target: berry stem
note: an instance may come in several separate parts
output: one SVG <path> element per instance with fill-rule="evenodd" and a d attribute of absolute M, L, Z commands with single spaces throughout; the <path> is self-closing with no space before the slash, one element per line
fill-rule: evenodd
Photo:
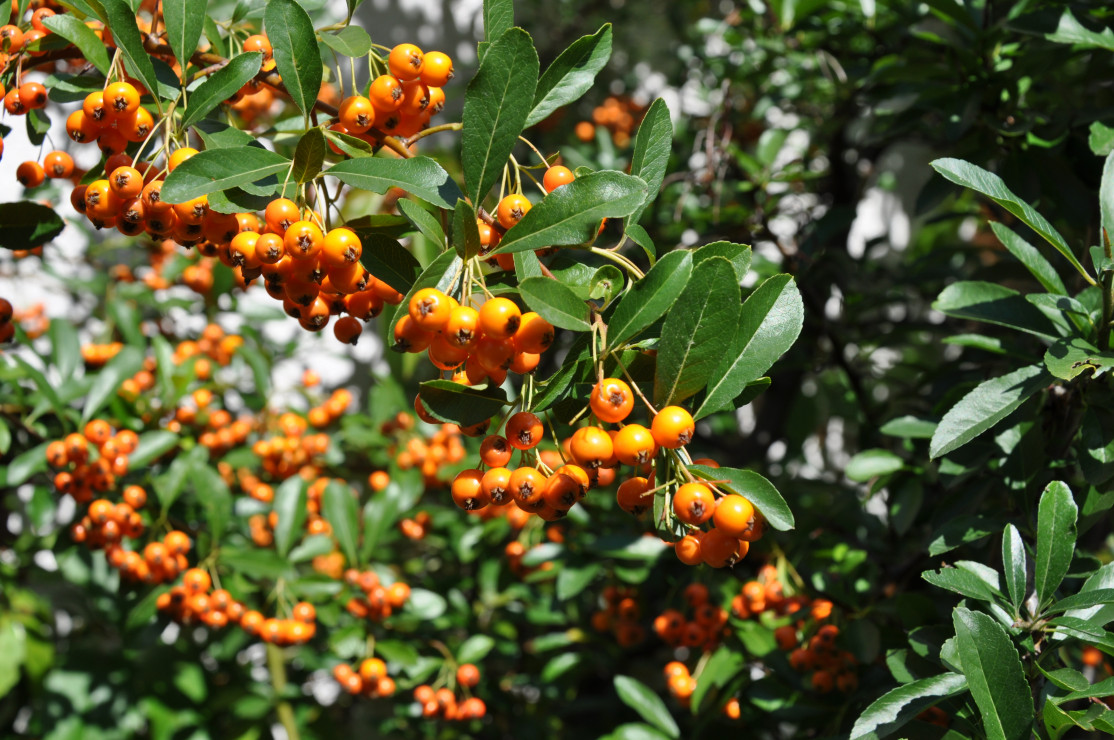
<path fill-rule="evenodd" d="M 273 643 L 267 643 L 267 649 L 268 665 L 271 676 L 272 685 L 276 696 L 281 696 L 287 687 L 287 673 L 282 649 Z M 292 707 L 288 701 L 282 699 L 276 706 L 276 713 L 287 734 L 288 740 L 300 740 L 298 725 Z"/>

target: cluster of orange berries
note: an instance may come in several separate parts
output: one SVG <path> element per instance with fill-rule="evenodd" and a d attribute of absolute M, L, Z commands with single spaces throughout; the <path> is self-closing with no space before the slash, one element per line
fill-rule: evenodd
<path fill-rule="evenodd" d="M 699 648 L 706 652 L 714 650 L 727 631 L 728 614 L 726 610 L 709 600 L 709 592 L 705 584 L 693 583 L 687 586 L 684 593 L 686 602 L 692 611 L 691 618 L 686 618 L 684 613 L 676 609 L 666 609 L 654 619 L 653 626 L 655 633 L 671 647 L 683 646 L 694 649 Z"/>
<path fill-rule="evenodd" d="M 225 367 L 230 363 L 237 350 L 243 345 L 243 336 L 226 333 L 220 325 L 211 323 L 204 328 L 198 341 L 184 340 L 177 344 L 172 355 L 172 361 L 178 366 L 192 358 L 196 358 L 194 367 L 195 373 L 199 379 L 206 380 L 210 377 L 211 365 L 204 360 L 215 362 L 218 366 Z"/>
<path fill-rule="evenodd" d="M 343 388 L 337 388 L 322 404 L 310 408 L 307 414 L 307 422 L 315 428 L 322 428 L 328 426 L 340 418 L 347 410 L 352 400 L 351 392 Z"/>
<path fill-rule="evenodd" d="M 602 593 L 604 607 L 592 614 L 591 623 L 596 632 L 611 632 L 620 646 L 630 647 L 645 640 L 645 629 L 638 621 L 641 615 L 641 608 L 637 601 L 637 591 L 632 587 L 607 586 Z"/>
<path fill-rule="evenodd" d="M 388 586 L 384 586 L 375 572 L 371 570 L 361 572 L 354 569 L 350 569 L 344 573 L 345 582 L 363 592 L 363 598 L 353 596 L 345 605 L 350 614 L 361 619 L 370 619 L 374 621 L 381 621 L 392 614 L 394 610 L 402 608 L 410 598 L 410 587 L 402 581 L 396 581 Z"/>
<path fill-rule="evenodd" d="M 692 696 L 697 686 L 697 681 L 685 664 L 679 661 L 671 661 L 663 669 L 667 687 L 670 693 L 682 707 L 689 707 Z M 723 712 L 726 717 L 733 720 L 739 719 L 741 715 L 741 704 L 737 698 L 733 697 L 728 699 L 723 708 Z"/>
<path fill-rule="evenodd" d="M 415 687 L 413 694 L 414 699 L 421 707 L 422 715 L 427 718 L 440 718 L 451 721 L 461 721 L 482 718 L 486 713 L 486 704 L 477 697 L 467 697 L 460 700 L 451 688 L 445 687 L 434 689 L 431 685 L 423 684 Z M 480 682 L 481 674 L 477 666 L 469 662 L 458 666 L 456 672 L 456 684 L 465 689 L 474 688 Z"/>
<path fill-rule="evenodd" d="M 90 343 L 82 345 L 81 350 L 83 361 L 87 367 L 94 368 L 102 367 L 114 357 L 115 357 L 124 346 L 122 342 L 111 342 L 107 343 Z"/>
<path fill-rule="evenodd" d="M 597 125 L 609 131 L 616 147 L 625 148 L 630 144 L 632 135 L 644 115 L 644 108 L 627 97 L 611 95 L 606 98 L 604 102 L 593 110 L 592 121 L 580 121 L 575 128 L 575 134 L 582 142 L 590 142 L 595 138 Z"/>
<path fill-rule="evenodd" d="M 532 566 L 527 566 L 522 562 L 528 550 L 525 544 L 519 540 L 513 540 L 505 546 L 504 553 L 511 571 L 521 579 L 535 572 L 552 570 L 554 564 L 548 561 Z M 512 510 L 508 512 L 508 520 L 518 511 L 515 507 L 504 507 Z M 530 514 L 526 514 L 527 520 Z"/>
<path fill-rule="evenodd" d="M 442 88 L 453 76 L 453 64 L 450 56 L 438 51 L 424 52 L 412 43 L 396 45 L 390 52 L 387 61 L 388 73 L 379 76 L 371 81 L 366 95 L 352 95 L 341 102 L 336 123 L 331 126 L 332 130 L 357 137 L 374 146 L 380 143 L 377 137 L 378 133 L 407 138 L 428 127 L 432 117 L 443 109 L 446 99 Z"/>
<path fill-rule="evenodd" d="M 129 486 L 124 493 L 125 501 L 115 504 L 104 498 L 93 500 L 90 504 L 85 515 L 71 527 L 71 535 L 75 542 L 86 544 L 91 549 L 115 549 L 109 553 L 112 564 L 118 568 L 122 567 L 123 560 L 116 561 L 126 555 L 118 545 L 124 537 L 133 538 L 141 537 L 145 530 L 142 518 L 136 510 L 146 502 L 146 492 L 138 486 Z"/>
<path fill-rule="evenodd" d="M 180 531 L 170 531 L 162 541 L 149 542 L 141 552 L 127 550 L 116 544 L 105 546 L 108 563 L 119 570 L 124 578 L 131 581 L 149 584 L 165 583 L 173 580 L 188 568 L 186 554 L 190 548 L 189 537 Z"/>
<path fill-rule="evenodd" d="M 105 492 L 115 488 L 117 479 L 128 472 L 128 456 L 138 447 L 139 437 L 133 430 L 124 429 L 115 434 L 112 427 L 105 420 L 92 420 L 86 424 L 82 433 L 73 433 L 60 440 L 53 441 L 47 445 L 45 453 L 48 464 L 57 471 L 54 478 L 55 487 L 61 494 L 69 494 L 76 502 L 84 504 L 92 500 L 94 492 Z M 98 452 L 96 459 L 91 459 L 91 448 Z"/>
<path fill-rule="evenodd" d="M 189 397 L 193 404 L 179 406 L 172 421 L 168 426 L 171 431 L 180 432 L 184 426 L 191 426 L 200 432 L 197 436 L 198 443 L 209 451 L 212 456 L 219 457 L 232 449 L 245 443 L 253 428 L 253 421 L 248 418 L 233 419 L 232 415 L 228 410 L 221 408 L 213 408 L 213 394 L 208 388 L 196 389 Z"/>
<path fill-rule="evenodd" d="M 460 428 L 455 424 L 434 421 L 438 428 L 427 436 L 421 429 L 415 429 L 413 417 L 408 413 L 400 412 L 395 419 L 381 425 L 382 433 L 395 436 L 395 440 L 388 448 L 388 453 L 393 456 L 401 470 L 417 469 L 421 472 L 426 488 L 440 487 L 444 482 L 441 477 L 442 467 L 455 465 L 464 459 L 466 455 Z M 374 482 L 368 481 L 376 491 Z"/>
<path fill-rule="evenodd" d="M 399 529 L 402 534 L 409 539 L 414 540 L 420 540 L 426 537 L 431 527 L 431 518 L 427 511 L 420 511 L 412 518 L 408 517 L 403 519 L 399 522 Z"/>
<path fill-rule="evenodd" d="M 253 453 L 260 459 L 263 471 L 273 479 L 283 481 L 311 466 L 314 458 L 327 452 L 330 442 L 330 437 L 324 433 L 306 435 L 308 424 L 305 418 L 292 412 L 283 412 L 276 421 L 278 434 L 256 440 L 252 446 Z M 269 502 L 274 495 L 270 487 L 253 486 L 250 490 L 246 487 L 244 491 L 258 500 Z M 311 477 L 314 473 L 307 470 Z"/>
<path fill-rule="evenodd" d="M 373 698 L 379 697 L 384 698 L 392 696 L 396 689 L 395 681 L 388 675 L 386 665 L 382 659 L 371 656 L 360 663 L 358 670 L 345 663 L 338 663 L 333 670 L 333 675 L 335 679 L 347 693 L 355 695 L 360 694 Z"/>

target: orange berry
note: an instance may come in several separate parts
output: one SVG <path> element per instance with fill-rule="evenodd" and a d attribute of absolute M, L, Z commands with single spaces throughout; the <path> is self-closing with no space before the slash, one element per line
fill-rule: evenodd
<path fill-rule="evenodd" d="M 520 194 L 512 194 L 504 197 L 499 203 L 497 207 L 497 218 L 501 226 L 505 229 L 509 229 L 516 225 L 532 207 L 531 202 L 524 196 Z"/>
<path fill-rule="evenodd" d="M 750 530 L 754 523 L 754 507 L 747 499 L 736 494 L 730 494 L 720 499 L 715 508 L 713 523 L 717 529 L 732 537 L 738 538 Z"/>
<path fill-rule="evenodd" d="M 506 425 L 506 437 L 509 444 L 516 449 L 525 450 L 535 448 L 544 436 L 544 427 L 541 421 L 535 414 L 528 412 L 518 412 L 509 418 Z"/>
<path fill-rule="evenodd" d="M 657 444 L 662 447 L 669 449 L 676 449 L 690 443 L 695 430 L 693 418 L 686 409 L 676 406 L 667 406 L 659 411 L 652 419 L 651 432 Z"/>
<path fill-rule="evenodd" d="M 551 192 L 561 186 L 573 181 L 576 177 L 569 168 L 558 165 L 547 169 L 543 177 L 543 186 L 547 192 Z"/>
<path fill-rule="evenodd" d="M 424 55 L 420 48 L 412 44 L 405 43 L 395 46 L 391 51 L 388 58 L 388 66 L 391 74 L 400 80 L 405 81 L 417 79 L 422 72 L 424 59 Z"/>
<path fill-rule="evenodd" d="M 521 312 L 515 303 L 507 298 L 495 297 L 486 301 L 479 309 L 479 326 L 486 337 L 498 339 L 506 339 L 512 337 L 521 326 Z"/>
<path fill-rule="evenodd" d="M 634 397 L 630 387 L 622 380 L 611 378 L 598 382 L 594 387 L 588 402 L 596 417 L 605 422 L 614 423 L 624 420 L 633 409 Z"/>
<path fill-rule="evenodd" d="M 424 54 L 420 74 L 420 78 L 423 83 L 431 87 L 441 88 L 454 77 L 452 58 L 440 51 L 431 51 Z"/>

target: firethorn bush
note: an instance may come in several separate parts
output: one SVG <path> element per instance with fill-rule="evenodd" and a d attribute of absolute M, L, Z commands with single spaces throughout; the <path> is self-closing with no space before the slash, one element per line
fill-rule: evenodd
<path fill-rule="evenodd" d="M 10 737 L 327 737 L 372 734 L 406 737 L 876 737 L 1051 738 L 1113 732 L 1114 576 L 1108 530 L 1114 425 L 1107 413 L 1114 297 L 1114 136 L 1110 13 L 1040 1 L 1007 8 L 990 3 L 626 3 L 597 18 L 592 4 L 483 1 L 477 39 L 436 49 L 376 4 L 278 0 L 5 0 L 0 3 L 0 133 L 17 159 L 0 210 L 0 501 L 0 725 Z M 22 300 L 24 283 L 47 282 L 51 301 Z M 877 201 L 893 212 L 868 222 Z"/>

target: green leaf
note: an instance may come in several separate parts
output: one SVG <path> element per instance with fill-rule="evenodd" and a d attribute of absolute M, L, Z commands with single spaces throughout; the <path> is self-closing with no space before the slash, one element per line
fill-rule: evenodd
<path fill-rule="evenodd" d="M 350 566 L 354 566 L 358 561 L 357 539 L 360 518 L 357 499 L 348 485 L 337 481 L 331 481 L 326 487 L 322 495 L 322 514 L 331 526 L 335 537 Z"/>
<path fill-rule="evenodd" d="M 693 270 L 692 253 L 685 249 L 666 254 L 643 277 L 633 284 L 627 294 L 619 301 L 608 325 L 607 349 L 615 349 L 655 322 L 671 308 L 687 285 Z"/>
<path fill-rule="evenodd" d="M 207 456 L 192 459 L 187 475 L 197 499 L 203 506 L 205 526 L 211 538 L 210 550 L 218 548 L 232 512 L 232 497 L 228 487 L 219 473 L 208 461 Z M 203 556 L 209 553 L 198 553 Z"/>
<path fill-rule="evenodd" d="M 1041 366 L 1033 365 L 1018 369 L 1006 375 L 982 382 L 966 395 L 946 413 L 937 427 L 930 443 L 930 457 L 934 459 L 959 448 L 989 429 L 1012 412 L 1028 398 L 1048 385 L 1053 378 Z"/>
<path fill-rule="evenodd" d="M 360 261 L 369 272 L 379 280 L 386 283 L 404 295 L 414 284 L 421 272 L 421 267 L 416 258 L 396 240 L 388 236 L 375 233 L 369 234 L 357 232 L 361 238 L 363 248 Z"/>
<path fill-rule="evenodd" d="M 1044 36 L 1049 40 L 1060 43 L 1100 48 L 1114 51 L 1114 30 L 1105 27 L 1101 33 L 1092 31 L 1084 26 L 1075 18 L 1070 9 L 1065 9 L 1060 17 L 1055 31 Z"/>
<path fill-rule="evenodd" d="M 28 250 L 40 246 L 58 236 L 64 228 L 64 223 L 60 216 L 50 207 L 30 201 L 0 203 L 0 223 L 4 224 L 0 231 L 0 248 L 15 250 Z"/>
<path fill-rule="evenodd" d="M 85 59 L 95 67 L 103 75 L 107 76 L 111 63 L 104 44 L 90 28 L 71 14 L 56 14 L 43 19 L 43 25 L 59 36 L 73 43 L 81 52 Z"/>
<path fill-rule="evenodd" d="M 621 293 L 625 285 L 623 272 L 615 265 L 607 264 L 599 267 L 593 274 L 589 284 L 589 298 L 600 301 L 603 307 L 607 306 L 617 295 Z"/>
<path fill-rule="evenodd" d="M 372 494 L 363 511 L 364 530 L 361 552 L 363 561 L 368 561 L 380 545 L 384 536 L 394 528 L 400 515 L 411 508 L 425 490 L 421 477 L 415 469 L 392 476 L 387 488 L 380 492 Z"/>
<path fill-rule="evenodd" d="M 1114 129 L 1097 121 L 1093 121 L 1090 127 L 1089 134 L 1089 145 L 1093 153 L 1099 156 L 1106 156 L 1114 151 Z"/>
<path fill-rule="evenodd" d="M 556 596 L 559 602 L 564 602 L 573 598 L 583 591 L 596 577 L 602 570 L 602 566 L 598 563 L 589 563 L 584 565 L 566 565 L 558 574 L 556 581 Z"/>
<path fill-rule="evenodd" d="M 0 485 L 11 487 L 16 487 L 27 481 L 32 475 L 46 470 L 47 464 L 45 455 L 48 442 L 44 442 L 19 454 L 14 458 L 0 467 Z"/>
<path fill-rule="evenodd" d="M 365 57 L 372 48 L 372 40 L 369 34 L 361 27 L 350 25 L 335 32 L 326 32 L 321 34 L 321 41 L 335 51 L 342 55 L 354 58 Z"/>
<path fill-rule="evenodd" d="M 245 52 L 234 57 L 223 67 L 208 78 L 188 96 L 188 106 L 183 113 L 182 128 L 189 128 L 226 100 L 230 98 L 259 72 L 262 64 L 262 54 L 258 52 Z"/>
<path fill-rule="evenodd" d="M 27 632 L 23 625 L 11 619 L 0 620 L 0 698 L 6 696 L 11 689 L 17 685 L 21 678 L 21 667 L 24 662 L 26 654 L 25 645 Z"/>
<path fill-rule="evenodd" d="M 295 150 L 291 172 L 292 179 L 300 185 L 311 181 L 321 172 L 327 151 L 325 138 L 320 128 L 312 128 L 301 137 Z"/>
<path fill-rule="evenodd" d="M 687 469 L 695 475 L 706 480 L 724 480 L 726 483 L 718 483 L 717 486 L 732 493 L 738 494 L 748 499 L 774 529 L 787 532 L 795 527 L 794 515 L 782 496 L 774 486 L 764 477 L 753 471 L 722 467 L 714 468 L 698 465 L 692 465 Z"/>
<path fill-rule="evenodd" d="M 970 569 L 962 567 L 946 567 L 936 571 L 927 571 L 921 574 L 924 580 L 936 586 L 959 594 L 966 597 L 984 601 L 992 601 L 998 590 L 977 573 Z"/>
<path fill-rule="evenodd" d="M 1098 377 L 1114 367 L 1114 353 L 1101 351 L 1085 340 L 1079 337 L 1073 337 L 1069 339 L 1061 339 L 1049 347 L 1044 356 L 1045 366 L 1052 375 L 1067 380 L 1071 380 L 1090 370 L 1093 377 Z"/>
<path fill-rule="evenodd" d="M 959 607 L 953 610 L 957 647 L 969 688 L 981 715 L 982 724 L 989 740 L 1029 740 L 1034 713 L 1033 703 L 1018 653 L 1006 632 L 992 617 Z"/>
<path fill-rule="evenodd" d="M 350 157 L 357 158 L 371 156 L 374 154 L 374 150 L 368 142 L 351 135 L 325 129 L 324 133 L 327 139 L 343 153 Z"/>
<path fill-rule="evenodd" d="M 276 153 L 258 147 L 244 146 L 239 147 L 202 151 L 178 165 L 167 177 L 161 191 L 162 200 L 169 203 L 180 203 L 211 193 L 239 186 L 258 182 L 268 177 L 284 172 L 291 164 L 290 160 Z"/>
<path fill-rule="evenodd" d="M 207 15 L 207 0 L 163 0 L 162 6 L 164 23 L 169 44 L 180 65 L 183 83 L 185 81 L 190 59 L 197 48 L 202 32 L 205 19 Z"/>
<path fill-rule="evenodd" d="M 1038 249 L 1000 222 L 995 221 L 990 224 L 992 230 L 1008 251 L 1016 257 L 1030 272 L 1048 292 L 1067 296 L 1067 291 L 1061 279 L 1055 269 L 1041 253 Z"/>
<path fill-rule="evenodd" d="M 81 345 L 72 322 L 63 318 L 56 318 L 51 321 L 49 330 L 52 346 L 52 360 L 61 377 L 67 379 L 73 378 L 77 369 L 82 364 Z"/>
<path fill-rule="evenodd" d="M 1019 609 L 1026 596 L 1027 566 L 1027 555 L 1020 533 L 1014 525 L 1010 524 L 1005 527 L 1003 534 L 1002 549 L 1003 568 L 1010 601 L 1015 609 Z"/>
<path fill-rule="evenodd" d="M 1052 481 L 1045 489 L 1041 496 L 1038 509 L 1037 534 L 1035 553 L 1034 586 L 1038 602 L 1043 604 L 1050 599 L 1068 571 L 1075 548 L 1077 515 L 1078 511 L 1070 490 L 1062 481 Z"/>
<path fill-rule="evenodd" d="M 294 0 L 268 0 L 264 15 L 264 27 L 273 48 L 273 56 L 286 89 L 295 104 L 307 119 L 318 98 L 323 75 L 320 51 L 311 19 L 305 10 Z"/>
<path fill-rule="evenodd" d="M 950 316 L 992 323 L 1049 338 L 1058 338 L 1058 333 L 1047 317 L 1031 304 L 1018 292 L 995 283 L 972 281 L 959 281 L 944 289 L 933 304 L 933 308 Z"/>
<path fill-rule="evenodd" d="M 648 206 L 657 196 L 663 182 L 672 146 L 673 132 L 669 109 L 664 100 L 659 98 L 648 109 L 635 136 L 630 170 L 630 174 L 641 178 L 647 185 L 647 190 L 642 202 L 636 210 L 632 211 L 628 220 L 632 224 L 636 224 Z"/>
<path fill-rule="evenodd" d="M 499 177 L 523 129 L 532 104 L 538 78 L 539 62 L 530 35 L 520 28 L 507 28 L 488 47 L 466 91 L 462 119 L 462 163 L 467 195 L 474 206 L 478 206 Z M 485 19 L 489 16 L 485 6 Z"/>
<path fill-rule="evenodd" d="M 694 266 L 691 278 L 666 317 L 659 343 L 654 384 L 654 401 L 660 406 L 676 403 L 694 394 L 708 383 L 722 358 L 722 349 L 717 340 L 734 330 L 738 322 L 740 310 L 740 294 L 733 267 L 726 258 L 714 257 Z"/>
<path fill-rule="evenodd" d="M 452 244 L 457 254 L 464 260 L 468 260 L 480 253 L 481 245 L 475 210 L 465 200 L 461 199 L 456 202 L 452 218 Z"/>
<path fill-rule="evenodd" d="M 274 543 L 276 551 L 282 557 L 286 556 L 299 535 L 303 533 L 306 514 L 307 482 L 301 476 L 295 475 L 278 486 L 274 493 L 273 510 L 277 515 L 277 522 L 274 528 Z"/>
<path fill-rule="evenodd" d="M 878 740 L 890 736 L 922 712 L 944 699 L 968 691 L 967 681 L 964 676 L 956 673 L 948 672 L 913 681 L 888 692 L 869 705 L 857 719 L 851 731 L 851 740 Z"/>
<path fill-rule="evenodd" d="M 1079 609 L 1085 609 L 1099 605 L 1114 604 L 1114 589 L 1107 588 L 1081 592 L 1061 599 L 1043 611 L 1045 615 Z"/>
<path fill-rule="evenodd" d="M 640 179 L 617 171 L 603 170 L 580 177 L 548 194 L 528 211 L 522 219 L 505 234 L 494 253 L 508 253 L 546 248 L 551 246 L 578 245 L 591 241 L 597 233 L 603 218 L 626 216 L 638 207 L 647 190 L 646 184 Z"/>
<path fill-rule="evenodd" d="M 845 475 L 852 480 L 859 482 L 866 482 L 874 478 L 891 474 L 900 470 L 905 466 L 902 458 L 887 450 L 881 449 L 871 449 L 856 454 L 848 463 L 845 469 Z"/>
<path fill-rule="evenodd" d="M 944 158 L 930 162 L 931 166 L 947 179 L 987 196 L 1018 218 L 1051 244 L 1083 275 L 1093 282 L 1075 256 L 1067 243 L 1057 230 L 1028 204 L 1018 198 L 997 175 L 963 160 Z"/>
<path fill-rule="evenodd" d="M 495 640 L 490 636 L 483 634 L 475 634 L 470 637 L 460 646 L 456 652 L 456 661 L 461 664 L 468 663 L 477 663 L 481 661 L 489 654 L 496 644 Z"/>
<path fill-rule="evenodd" d="M 669 736 L 661 732 L 653 726 L 643 723 L 624 723 L 598 740 L 669 740 Z M 570 656 L 570 654 L 564 654 L 554 659 L 551 663 L 562 657 Z M 571 657 L 580 657 L 575 654 L 571 654 Z"/>
<path fill-rule="evenodd" d="M 680 729 L 662 699 L 649 688 L 642 683 L 631 677 L 617 674 L 614 678 L 615 689 L 620 699 L 628 706 L 638 713 L 642 719 L 671 738 L 680 738 Z"/>
<path fill-rule="evenodd" d="M 560 281 L 545 277 L 531 277 L 522 281 L 519 286 L 520 294 L 530 309 L 534 310 L 544 319 L 555 326 L 575 331 L 589 331 L 591 327 L 587 319 L 589 306 Z"/>
<path fill-rule="evenodd" d="M 780 356 L 789 349 L 796 340 L 803 326 L 804 311 L 802 298 L 792 277 L 784 273 L 767 279 L 742 304 L 739 323 L 731 349 L 720 362 L 719 369 L 710 376 L 707 396 L 694 417 L 699 419 L 721 408 L 737 396 L 750 383 L 763 376 Z"/>
<path fill-rule="evenodd" d="M 128 72 L 142 83 L 153 94 L 159 89 L 158 82 L 152 60 L 144 47 L 142 37 L 137 25 L 135 11 L 123 0 L 100 0 L 105 12 L 106 25 L 111 29 L 113 39 L 121 53 Z"/>
<path fill-rule="evenodd" d="M 436 217 L 415 201 L 403 198 L 396 203 L 401 212 L 419 232 L 432 242 L 437 245 L 439 249 L 444 248 L 445 242 L 445 234 Z"/>
<path fill-rule="evenodd" d="M 142 352 L 134 346 L 125 346 L 97 374 L 86 398 L 81 420 L 84 425 L 115 395 L 122 382 L 142 369 L 144 357 Z"/>
<path fill-rule="evenodd" d="M 1114 152 L 1107 156 L 1104 166 L 1099 195 L 1099 200 L 1101 215 L 1101 226 L 1107 238 L 1114 240 Z M 1114 31 L 1110 34 L 1114 37 Z"/>
<path fill-rule="evenodd" d="M 168 430 L 152 430 L 139 435 L 138 445 L 135 450 L 129 457 L 129 467 L 133 470 L 141 470 L 180 444 L 180 436 Z"/>
<path fill-rule="evenodd" d="M 733 264 L 739 284 L 745 280 L 751 263 L 752 248 L 748 245 L 725 241 L 718 241 L 701 246 L 693 252 L 694 265 L 714 256 L 721 256 L 729 260 Z"/>
<path fill-rule="evenodd" d="M 359 189 L 384 194 L 390 187 L 398 187 L 440 208 L 452 209 L 459 196 L 458 187 L 441 165 L 429 157 L 419 156 L 406 159 L 392 159 L 380 157 L 362 157 L 343 161 L 328 169 L 326 174 L 336 177 L 346 184 Z"/>
<path fill-rule="evenodd" d="M 463 427 L 468 427 L 486 420 L 501 412 L 507 404 L 506 393 L 500 388 L 477 389 L 447 380 L 434 380 L 420 383 L 420 396 L 423 403 L 433 416 L 445 422 L 455 423 Z"/>
<path fill-rule="evenodd" d="M 484 37 L 487 42 L 493 42 L 514 26 L 513 0 L 483 0 L 483 9 Z"/>
<path fill-rule="evenodd" d="M 607 63 L 611 55 L 612 39 L 611 24 L 605 24 L 594 34 L 579 38 L 561 53 L 540 77 L 534 96 L 533 107 L 525 123 L 528 128 L 549 116 L 553 111 L 578 99 L 591 88 L 597 75 Z"/>
<path fill-rule="evenodd" d="M 889 420 L 883 424 L 878 431 L 885 435 L 908 439 L 930 439 L 937 426 L 937 422 L 908 415 Z"/>
<path fill-rule="evenodd" d="M 722 645 L 711 656 L 700 675 L 700 679 L 692 695 L 691 704 L 694 713 L 699 713 L 702 709 L 706 709 L 705 699 L 713 689 L 721 689 L 744 669 L 746 662 L 745 656 L 740 650 L 728 645 Z"/>

